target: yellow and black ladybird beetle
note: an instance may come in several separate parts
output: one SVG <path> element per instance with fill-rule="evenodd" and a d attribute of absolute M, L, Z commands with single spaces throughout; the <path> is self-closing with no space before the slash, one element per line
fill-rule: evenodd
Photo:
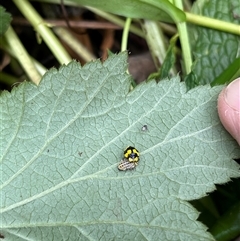
<path fill-rule="evenodd" d="M 137 163 L 139 160 L 139 156 L 140 156 L 139 152 L 135 147 L 129 146 L 125 149 L 124 154 L 124 158 L 126 158 L 130 163 L 133 162 Z"/>
<path fill-rule="evenodd" d="M 125 158 L 122 160 L 121 161 L 118 166 L 118 168 L 120 171 L 124 171 L 134 169 L 137 165 L 139 163 L 135 162 L 130 162 Z"/>

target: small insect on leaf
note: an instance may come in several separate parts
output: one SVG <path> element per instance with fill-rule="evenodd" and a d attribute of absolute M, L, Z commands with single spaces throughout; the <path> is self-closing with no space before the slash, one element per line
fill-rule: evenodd
<path fill-rule="evenodd" d="M 130 162 L 138 162 L 139 160 L 140 153 L 139 152 L 135 147 L 130 146 L 126 148 L 124 152 L 124 158 L 125 158 Z"/>
<path fill-rule="evenodd" d="M 143 125 L 141 129 L 143 131 L 148 131 L 148 126 L 147 125 Z"/>
<path fill-rule="evenodd" d="M 125 158 L 122 160 L 121 161 L 118 166 L 118 168 L 120 171 L 124 171 L 134 169 L 137 165 L 136 161 L 134 164 L 134 162 L 130 162 Z"/>

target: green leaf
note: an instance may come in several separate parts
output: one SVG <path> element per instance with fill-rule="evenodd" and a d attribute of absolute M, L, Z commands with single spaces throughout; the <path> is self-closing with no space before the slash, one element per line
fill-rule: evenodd
<path fill-rule="evenodd" d="M 174 64 L 176 60 L 175 55 L 175 50 L 176 42 L 178 38 L 178 36 L 176 36 L 171 39 L 170 44 L 166 53 L 166 55 L 160 69 L 156 72 L 149 75 L 148 80 L 150 80 L 154 79 L 159 80 L 167 78 L 171 75 L 171 69 L 174 68 Z"/>
<path fill-rule="evenodd" d="M 192 47 L 195 61 L 192 67 L 192 73 L 190 73 L 190 77 L 186 83 L 188 88 L 192 88 L 196 86 L 211 83 L 239 56 L 239 49 L 240 45 L 239 36 L 231 34 L 202 27 L 194 26 L 191 30 Z M 236 9 L 240 9 L 240 4 L 239 0 L 231 0 L 227 1 L 223 0 L 213 0 L 211 1 L 205 0 L 201 1 L 197 1 L 193 8 L 193 13 L 199 14 L 232 23 L 240 24 L 240 19 L 237 15 Z M 193 75 L 197 78 L 192 79 Z"/>
<path fill-rule="evenodd" d="M 5 7 L 4 9 L 1 5 L 0 8 L 0 18 L 1 22 L 0 27 L 0 36 L 2 36 L 7 30 L 10 25 L 10 23 L 12 19 L 10 14 L 5 11 Z"/>
<path fill-rule="evenodd" d="M 223 71 L 211 84 L 211 86 L 219 85 L 224 84 L 228 84 L 232 81 L 239 76 L 240 76 L 240 68 L 239 70 L 240 64 L 240 57 L 236 59 L 228 66 L 228 68 Z"/>
<path fill-rule="evenodd" d="M 196 74 L 192 71 L 187 75 L 185 76 L 184 81 L 186 84 L 187 90 L 189 90 L 199 85 L 199 80 Z"/>
<path fill-rule="evenodd" d="M 168 48 L 166 56 L 163 63 L 162 64 L 160 71 L 160 79 L 163 79 L 168 77 L 170 73 L 170 71 L 174 66 L 176 60 L 175 56 L 175 52 L 176 42 L 178 38 L 178 36 L 175 36 L 175 37 L 171 39 L 170 44 Z"/>
<path fill-rule="evenodd" d="M 0 233 L 4 235 L 6 240 L 159 240 L 214 240 L 204 225 L 197 221 L 198 213 L 187 201 L 197 199 L 206 195 L 215 189 L 215 183 L 226 183 L 231 177 L 240 177 L 239 166 L 231 159 L 240 156 L 240 151 L 238 145 L 223 128 L 217 116 L 216 103 L 221 87 L 198 87 L 186 93 L 185 84 L 180 82 L 178 77 L 168 81 L 142 83 L 129 93 L 130 77 L 127 73 L 126 52 L 111 57 L 103 63 L 96 61 L 82 67 L 75 61 L 57 70 L 53 68 L 44 76 L 39 86 L 26 82 L 13 89 L 11 93 L 2 92 L 0 102 L 2 111 L 1 120 L 1 182 Z M 140 152 L 140 160 L 138 166 L 132 171 L 118 171 L 117 166 L 123 156 L 123 151 L 127 145 L 135 146 Z M 148 131 L 141 131 L 144 124 L 148 126 Z"/>
<path fill-rule="evenodd" d="M 239 227 L 240 220 L 240 202 L 238 202 L 220 218 L 218 220 L 214 226 L 210 229 L 210 231 L 218 241 L 232 240 L 240 235 L 240 225 Z"/>
<path fill-rule="evenodd" d="M 122 1 L 116 0 L 110 0 L 112 1 L 104 0 L 90 0 L 92 1 L 86 0 L 73 0 L 82 5 L 89 6 L 119 15 L 132 18 L 148 19 L 153 20 L 157 20 L 167 22 L 173 22 L 173 20 L 177 22 L 185 21 L 185 16 L 184 12 L 177 8 L 167 0 L 120 0 Z"/>

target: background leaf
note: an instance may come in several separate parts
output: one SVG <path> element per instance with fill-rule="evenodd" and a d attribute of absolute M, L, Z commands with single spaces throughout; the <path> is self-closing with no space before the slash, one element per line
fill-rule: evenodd
<path fill-rule="evenodd" d="M 239 202 L 236 204 L 222 216 L 210 230 L 216 239 L 216 240 L 220 241 L 231 240 L 239 236 L 240 230 L 239 224 L 240 222 L 240 202 Z"/>
<path fill-rule="evenodd" d="M 192 42 L 193 49 L 193 53 L 195 61 L 192 67 L 192 71 L 189 76 L 186 76 L 186 83 L 189 89 L 194 87 L 200 85 L 211 83 L 239 56 L 239 49 L 240 45 L 239 36 L 202 27 L 194 26 L 190 31 Z M 209 1 L 203 0 L 201 1 L 197 1 L 192 9 L 193 13 L 199 14 L 221 20 L 237 24 L 240 24 L 239 12 L 240 6 L 240 2 L 237 0 L 231 0 L 227 1 L 223 0 L 215 0 Z M 229 82 L 228 78 L 225 82 Z"/>
<path fill-rule="evenodd" d="M 26 82 L 13 89 L 12 93 L 3 92 L 0 99 L 2 111 L 1 120 L 1 168 L 2 172 L 1 185 L 1 233 L 5 236 L 5 240 L 134 240 L 162 240 L 214 240 L 204 225 L 197 221 L 198 213 L 186 200 L 192 200 L 204 196 L 215 189 L 215 183 L 225 183 L 232 177 L 240 177 L 239 166 L 231 159 L 240 156 L 240 150 L 236 143 L 223 128 L 217 116 L 216 101 L 221 87 L 199 87 L 186 93 L 185 83 L 180 83 L 179 78 L 162 81 L 158 84 L 154 81 L 141 84 L 129 93 L 130 77 L 127 73 L 126 53 L 122 53 L 117 56 L 112 56 L 102 64 L 99 60 L 81 67 L 76 61 L 57 70 L 53 69 L 46 74 L 38 87 Z M 123 155 L 123 149 L 129 145 L 135 146 L 141 153 L 139 164 L 133 171 L 121 172 L 116 167 Z M 146 124 L 149 130 L 144 132 L 140 129 Z"/>
<path fill-rule="evenodd" d="M 219 85 L 229 83 L 234 80 L 237 76 L 240 76 L 240 68 L 239 70 L 240 62 L 240 57 L 237 57 L 230 65 L 211 83 L 211 86 Z"/>
<path fill-rule="evenodd" d="M 10 25 L 10 23 L 12 19 L 10 14 L 5 11 L 5 7 L 4 9 L 1 5 L 0 8 L 0 18 L 1 22 L 0 27 L 0 36 L 2 36 L 7 30 Z"/>
<path fill-rule="evenodd" d="M 167 0 L 160 0 L 162 1 L 154 0 L 149 1 L 145 0 L 121 0 L 123 1 L 113 0 L 109 1 L 105 0 L 100 1 L 96 0 L 92 0 L 91 2 L 87 0 L 73 0 L 82 5 L 94 7 L 101 10 L 123 16 L 127 17 L 134 18 L 157 20 L 167 22 L 173 22 L 173 20 L 178 21 L 185 21 L 185 14 L 181 10 L 177 8 Z"/>

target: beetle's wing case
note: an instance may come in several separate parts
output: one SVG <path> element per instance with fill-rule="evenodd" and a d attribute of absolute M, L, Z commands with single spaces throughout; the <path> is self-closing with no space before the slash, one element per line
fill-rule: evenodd
<path fill-rule="evenodd" d="M 139 156 L 140 156 L 139 152 L 135 147 L 129 146 L 125 149 L 124 154 L 125 159 L 128 159 L 129 162 L 138 162 L 139 160 Z"/>

